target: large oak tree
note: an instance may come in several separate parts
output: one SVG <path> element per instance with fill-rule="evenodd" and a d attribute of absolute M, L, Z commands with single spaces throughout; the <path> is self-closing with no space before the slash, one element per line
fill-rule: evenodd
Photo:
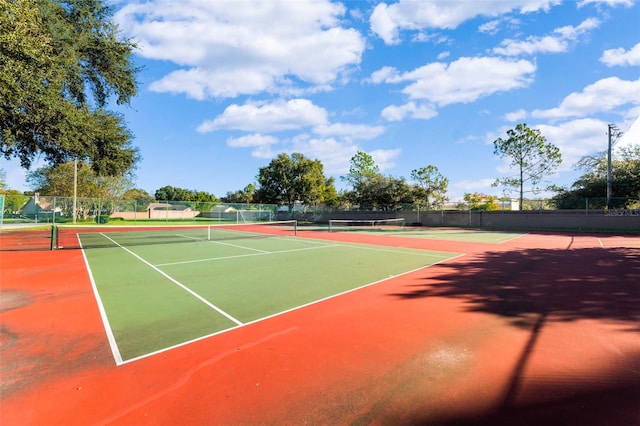
<path fill-rule="evenodd" d="M 24 168 L 29 168 L 35 158 L 40 155 L 51 165 L 61 164 L 76 158 L 90 163 L 94 171 L 101 175 L 119 175 L 131 169 L 139 159 L 138 150 L 132 146 L 132 135 L 127 128 L 121 115 L 106 109 L 108 102 L 114 97 L 117 104 L 127 104 L 137 92 L 136 75 L 138 71 L 131 59 L 135 46 L 131 41 L 119 39 L 116 25 L 111 20 L 113 9 L 102 0 L 0 0 L 0 131 L 1 153 L 7 159 L 18 158 Z"/>
<path fill-rule="evenodd" d="M 325 179 L 322 163 L 318 160 L 312 160 L 299 153 L 287 154 L 281 153 L 265 167 L 260 168 L 257 180 L 259 184 L 258 195 L 260 202 L 282 204 L 288 206 L 290 210 L 296 201 L 300 201 L 307 205 L 312 205 L 323 202 L 328 194 L 335 194 L 335 190 L 327 188 L 333 186 L 333 179 Z"/>

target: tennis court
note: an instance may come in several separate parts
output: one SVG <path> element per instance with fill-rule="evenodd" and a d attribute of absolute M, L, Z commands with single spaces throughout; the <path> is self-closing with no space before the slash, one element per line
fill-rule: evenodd
<path fill-rule="evenodd" d="M 0 233 L 0 355 L 2 359 L 0 389 L 0 423 L 15 425 L 58 424 L 149 424 L 335 424 L 454 425 L 571 424 L 589 425 L 638 424 L 640 389 L 640 235 L 567 232 L 499 233 L 439 228 L 399 229 L 327 232 L 326 226 L 298 226 L 288 222 L 241 225 L 83 226 Z"/>
<path fill-rule="evenodd" d="M 58 238 L 61 248 L 72 246 L 75 237 L 83 249 L 116 363 L 122 363 L 251 323 L 458 256 L 456 253 L 331 242 L 294 237 L 295 224 L 289 222 L 256 225 L 167 227 L 153 229 L 123 228 L 63 228 Z"/>
<path fill-rule="evenodd" d="M 359 226 L 349 225 L 346 227 L 334 226 L 331 232 L 353 232 L 384 236 L 395 236 L 413 238 L 419 238 L 451 241 L 474 242 L 481 243 L 500 244 L 525 235 L 525 233 L 497 231 L 492 231 L 468 229 L 458 229 L 444 228 L 383 226 L 379 227 L 373 226 Z"/>

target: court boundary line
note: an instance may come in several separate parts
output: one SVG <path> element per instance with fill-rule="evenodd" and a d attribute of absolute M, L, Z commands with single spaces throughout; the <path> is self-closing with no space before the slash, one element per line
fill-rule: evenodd
<path fill-rule="evenodd" d="M 365 228 L 361 230 L 344 231 L 343 233 L 354 232 L 352 233 L 358 234 L 375 235 L 383 237 L 413 238 L 422 239 L 430 239 L 440 241 L 449 241 L 476 244 L 485 244 L 500 245 L 531 234 L 528 232 L 495 231 L 485 230 L 465 229 L 461 228 L 460 230 L 456 229 L 456 232 L 460 231 L 468 233 L 485 234 L 515 234 L 514 236 L 503 241 L 494 242 L 462 240 L 441 238 L 429 238 L 426 234 L 432 235 L 441 232 L 445 235 L 447 230 L 435 230 L 430 229 L 426 230 L 406 230 L 402 230 L 396 233 L 392 232 L 386 232 L 383 230 L 380 232 L 373 232 Z"/>
<path fill-rule="evenodd" d="M 269 252 L 260 250 L 259 253 L 244 254 L 229 256 L 191 260 L 156 264 L 159 267 L 213 261 L 224 260 L 238 258 L 267 255 L 277 255 L 277 254 L 336 247 L 346 247 L 364 250 L 368 250 L 401 254 L 429 257 L 441 257 L 431 253 L 435 252 L 439 253 L 458 254 L 453 252 L 404 248 L 397 247 L 393 249 L 388 248 L 384 249 L 379 246 L 366 244 L 352 243 L 345 243 L 337 242 L 332 244 L 326 244 L 315 247 L 309 247 L 294 249 L 282 250 Z M 315 243 L 321 244 L 325 240 L 315 240 L 307 239 Z M 236 248 L 243 248 L 251 250 L 251 248 L 238 245 L 231 245 Z"/>
<path fill-rule="evenodd" d="M 428 265 L 417 268 L 395 275 L 390 276 L 373 282 L 367 283 L 357 287 L 297 306 L 263 317 L 209 334 L 158 350 L 132 358 L 123 361 L 121 365 L 135 362 L 185 346 L 229 332 L 239 329 L 305 308 L 311 306 L 354 292 L 379 284 L 392 279 L 400 277 L 465 256 L 467 253 L 458 253 L 442 252 L 455 255 Z"/>
<path fill-rule="evenodd" d="M 119 248 L 123 250 L 154 270 L 231 321 L 236 325 L 174 345 L 124 360 L 119 351 L 116 340 L 108 320 L 88 262 L 83 248 L 82 250 L 85 261 L 94 289 L 94 295 L 98 301 L 98 305 L 104 310 L 106 322 L 104 325 L 108 335 L 110 334 L 118 356 L 114 355 L 116 366 L 120 366 L 165 352 L 256 323 L 310 306 L 396 278 L 467 255 L 464 253 L 443 252 L 432 250 L 425 250 L 399 247 L 395 249 L 384 248 L 371 244 L 335 242 L 327 244 L 325 240 L 321 240 L 310 238 L 304 240 L 321 246 L 262 253 L 239 255 L 239 257 L 255 256 L 295 251 L 299 251 L 335 247 L 344 247 L 421 256 L 428 257 L 436 257 L 436 253 L 448 255 L 450 257 L 398 274 L 394 275 L 350 289 L 282 311 L 244 323 L 240 321 L 210 302 L 188 287 L 161 270 L 156 266 L 167 266 L 164 264 L 154 265 L 142 257 L 103 233 L 98 233 L 113 243 Z M 247 248 L 242 246 L 235 246 L 239 248 Z M 214 241 L 206 241 L 202 242 L 216 242 Z"/>
<path fill-rule="evenodd" d="M 97 285 L 94 279 L 92 270 L 81 241 L 79 235 L 75 235 L 81 248 L 82 255 L 94 295 L 102 321 L 110 348 L 116 364 L 117 366 L 122 365 L 124 361 L 120 352 L 119 347 L 111 326 L 104 306 L 98 290 Z"/>
<path fill-rule="evenodd" d="M 241 326 L 243 323 L 231 315 L 207 300 L 203 297 L 180 282 L 146 260 L 137 254 L 125 247 L 121 245 L 103 233 L 99 234 L 103 236 L 115 244 L 120 248 L 133 256 L 172 282 L 211 308 L 231 321 Z"/>

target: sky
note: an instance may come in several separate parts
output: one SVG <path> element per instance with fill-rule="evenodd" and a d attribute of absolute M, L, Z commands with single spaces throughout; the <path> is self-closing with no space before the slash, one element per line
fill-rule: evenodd
<path fill-rule="evenodd" d="M 135 185 L 151 194 L 165 185 L 211 193 L 218 197 L 256 183 L 258 172 L 280 153 L 298 153 L 323 163 L 325 177 L 335 177 L 338 190 L 349 188 L 341 177 L 348 173 L 351 158 L 360 150 L 370 154 L 384 175 L 405 178 L 411 183 L 411 171 L 433 164 L 449 181 L 449 198 L 460 201 L 465 193 L 504 195 L 501 188 L 490 185 L 497 179 L 515 174 L 506 161 L 494 154 L 493 142 L 521 122 L 537 130 L 561 151 L 563 163 L 547 180 L 555 185 L 570 186 L 581 173 L 573 167 L 581 157 L 607 150 L 609 123 L 626 133 L 615 148 L 640 141 L 640 109 L 640 2 L 631 0 L 409 0 L 390 1 L 262 0 L 168 0 L 131 1 L 111 0 L 121 35 L 137 43 L 134 62 L 143 69 L 138 76 L 140 94 L 127 106 L 111 107 L 123 114 L 142 158 L 137 167 Z M 11 189 L 29 190 L 17 161 L 1 159 Z M 549 194 L 528 193 L 530 199 Z"/>

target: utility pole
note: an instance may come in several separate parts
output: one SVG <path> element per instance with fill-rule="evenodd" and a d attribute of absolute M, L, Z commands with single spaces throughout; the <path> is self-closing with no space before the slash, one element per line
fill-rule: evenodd
<path fill-rule="evenodd" d="M 77 184 L 78 162 L 78 157 L 76 156 L 74 160 L 74 172 L 73 193 L 73 221 L 72 219 L 73 224 L 76 224 L 77 216 Z"/>
<path fill-rule="evenodd" d="M 606 204 L 608 210 L 611 204 L 612 186 L 612 146 L 616 143 L 617 139 L 621 134 L 621 131 L 613 124 L 608 124 L 608 140 L 607 163 L 606 190 L 606 194 L 607 200 Z"/>

